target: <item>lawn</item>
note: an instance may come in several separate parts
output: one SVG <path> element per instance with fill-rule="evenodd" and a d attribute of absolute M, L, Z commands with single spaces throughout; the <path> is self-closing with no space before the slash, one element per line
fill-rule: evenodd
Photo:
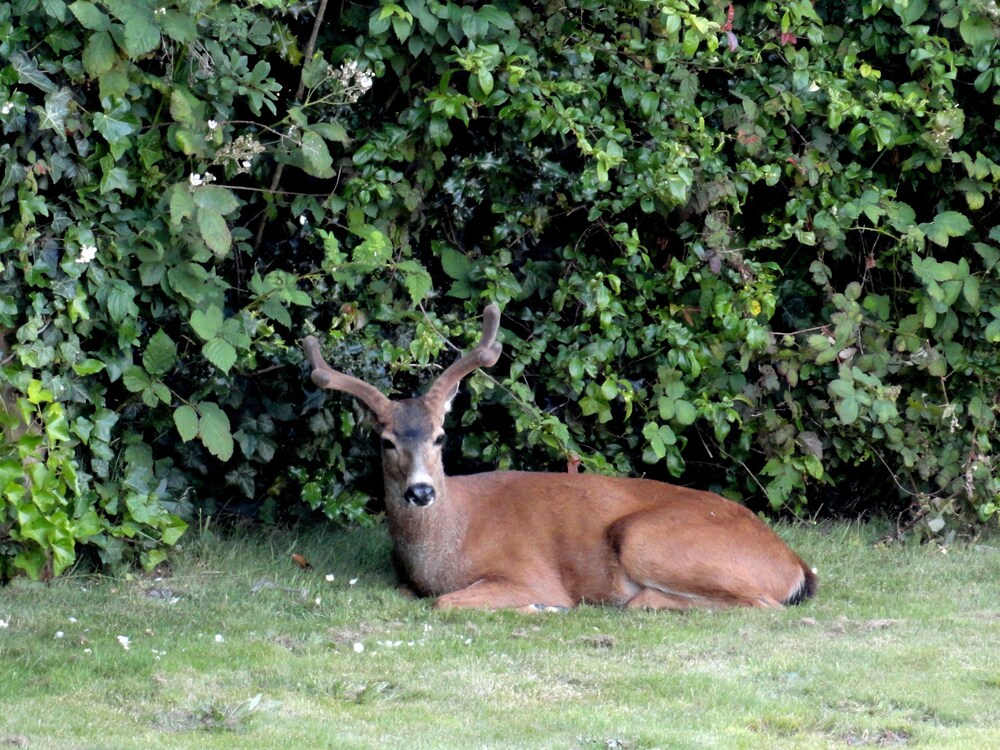
<path fill-rule="evenodd" d="M 561 615 L 439 611 L 395 593 L 384 529 L 237 534 L 191 533 L 164 577 L 72 575 L 46 585 L 17 580 L 0 593 L 0 747 L 65 748 L 842 748 L 857 747 L 1000 749 L 1000 538 L 950 546 L 877 543 L 883 529 L 859 525 L 781 526 L 779 531 L 821 575 L 818 598 L 783 611 L 629 612 L 587 606 Z M 291 556 L 302 555 L 311 565 L 301 569 Z"/>

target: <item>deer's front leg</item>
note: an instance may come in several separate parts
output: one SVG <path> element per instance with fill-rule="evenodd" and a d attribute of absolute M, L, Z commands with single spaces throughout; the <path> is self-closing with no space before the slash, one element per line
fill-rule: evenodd
<path fill-rule="evenodd" d="M 566 592 L 559 587 L 551 586 L 528 586 L 509 581 L 481 579 L 467 587 L 438 597 L 433 605 L 437 608 L 513 609 L 532 613 L 573 608 L 575 604 Z"/>

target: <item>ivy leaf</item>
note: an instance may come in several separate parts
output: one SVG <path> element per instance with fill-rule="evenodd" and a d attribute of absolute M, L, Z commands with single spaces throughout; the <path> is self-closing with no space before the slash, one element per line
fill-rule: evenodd
<path fill-rule="evenodd" d="M 69 113 L 69 104 L 73 97 L 73 93 L 71 89 L 63 87 L 46 95 L 44 108 L 35 107 L 40 116 L 39 127 L 54 131 L 61 136 L 65 129 L 65 119 Z"/>
<path fill-rule="evenodd" d="M 229 460 L 232 456 L 234 449 L 234 443 L 229 419 L 225 412 L 215 402 L 203 402 L 199 404 L 200 413 L 199 428 L 199 435 L 203 443 L 210 453 L 223 461 Z"/>

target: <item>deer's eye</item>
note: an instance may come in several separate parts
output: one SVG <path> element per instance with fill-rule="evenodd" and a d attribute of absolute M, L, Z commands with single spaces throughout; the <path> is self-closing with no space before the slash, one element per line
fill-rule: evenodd
<path fill-rule="evenodd" d="M 388 451 L 392 451 L 396 449 L 395 445 L 392 441 L 387 438 L 381 438 L 381 445 L 382 449 Z"/>
<path fill-rule="evenodd" d="M 445 442 L 445 434 L 441 433 L 443 434 L 438 435 L 434 440 L 434 445 L 438 446 L 442 446 Z"/>

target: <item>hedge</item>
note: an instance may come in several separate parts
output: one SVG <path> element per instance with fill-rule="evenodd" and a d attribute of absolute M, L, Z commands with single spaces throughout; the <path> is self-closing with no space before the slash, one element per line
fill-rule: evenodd
<path fill-rule="evenodd" d="M 58 575 L 82 557 L 157 566 L 195 517 L 226 511 L 262 519 L 325 517 L 365 523 L 379 483 L 378 460 L 351 399 L 317 393 L 308 383 L 298 342 L 309 332 L 321 337 L 330 361 L 398 396 L 411 394 L 476 336 L 478 313 L 491 300 L 502 307 L 505 356 L 494 370 L 468 379 L 454 422 L 447 461 L 455 472 L 495 466 L 562 470 L 573 453 L 587 470 L 652 476 L 712 489 L 760 508 L 810 515 L 900 513 L 914 533 L 949 533 L 996 518 L 1000 492 L 995 431 L 1000 402 L 1000 229 L 996 191 L 1000 175 L 1000 12 L 992 0 L 826 2 L 570 1 L 542 6 L 497 0 L 491 3 L 170 0 L 18 0 L 0 5 L 0 322 L 5 437 L 0 458 L 0 577 Z"/>

